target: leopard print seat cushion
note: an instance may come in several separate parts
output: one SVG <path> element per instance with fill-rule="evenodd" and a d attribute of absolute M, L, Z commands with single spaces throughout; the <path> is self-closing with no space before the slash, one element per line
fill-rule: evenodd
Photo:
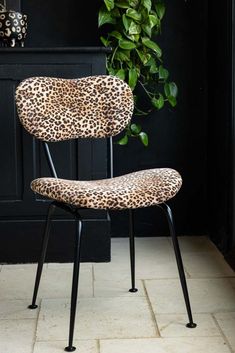
<path fill-rule="evenodd" d="M 173 169 L 167 168 L 158 168 L 139 171 L 117 177 L 106 179 L 87 181 L 80 181 L 51 178 L 41 178 L 33 180 L 31 184 L 31 188 L 35 192 L 51 199 L 84 208 L 119 210 L 124 209 L 146 207 L 156 205 L 164 202 L 174 197 L 179 190 L 182 184 L 182 179 L 178 172 Z"/>
<path fill-rule="evenodd" d="M 98 138 L 107 137 L 116 135 L 124 129 L 130 121 L 133 113 L 134 104 L 132 91 L 126 82 L 116 77 L 108 75 L 98 75 L 85 77 L 78 79 L 66 79 L 50 77 L 31 77 L 24 80 L 17 86 L 15 97 L 18 115 L 22 124 L 27 131 L 39 139 L 52 142 L 70 139 L 91 137 Z"/>

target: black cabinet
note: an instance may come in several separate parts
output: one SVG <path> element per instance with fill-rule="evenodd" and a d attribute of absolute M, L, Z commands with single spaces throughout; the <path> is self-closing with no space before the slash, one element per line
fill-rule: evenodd
<path fill-rule="evenodd" d="M 35 195 L 30 188 L 30 183 L 34 178 L 42 176 L 51 176 L 48 168 L 41 143 L 28 134 L 21 125 L 17 116 L 15 104 L 15 90 L 18 83 L 25 78 L 35 76 L 46 76 L 66 78 L 76 78 L 99 74 L 105 74 L 106 51 L 102 48 L 1 48 L 0 53 L 0 240 L 1 244 L 0 257 L 0 262 L 33 262 L 37 260 L 49 201 Z M 50 144 L 51 150 L 59 177 L 70 179 L 94 179 L 107 177 L 107 141 L 103 139 L 81 139 Z M 110 261 L 110 224 L 107 212 L 101 211 L 88 210 L 83 212 L 86 219 L 84 226 L 83 261 Z M 53 221 L 47 261 L 71 261 L 73 257 L 75 222 L 70 216 L 62 211 L 57 211 Z"/>

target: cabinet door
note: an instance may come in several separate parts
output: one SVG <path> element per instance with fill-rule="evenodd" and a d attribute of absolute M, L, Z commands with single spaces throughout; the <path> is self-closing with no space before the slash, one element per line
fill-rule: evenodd
<path fill-rule="evenodd" d="M 28 134 L 21 125 L 18 118 L 14 99 L 16 87 L 21 80 L 33 76 L 49 76 L 65 78 L 75 78 L 92 75 L 92 69 L 90 64 L 61 64 L 37 65 L 0 65 L 0 160 L 1 164 L 0 183 L 0 236 L 6 240 L 2 243 L 8 246 L 2 249 L 5 254 L 0 253 L 0 261 L 9 261 L 13 250 L 8 249 L 12 242 L 22 250 L 28 242 L 32 245 L 36 240 L 38 249 L 38 238 L 40 240 L 49 201 L 33 193 L 30 188 L 30 182 L 37 177 L 46 176 L 51 176 L 41 143 Z M 52 154 L 59 177 L 69 179 L 87 179 L 106 178 L 107 172 L 106 141 L 102 139 L 98 140 L 84 140 L 80 139 L 55 143 L 50 144 Z M 70 250 L 66 250 L 69 254 L 67 258 L 63 246 L 66 249 L 67 227 L 73 234 L 74 222 L 68 214 L 58 210 L 55 217 L 54 232 L 61 241 L 58 249 L 54 251 L 51 259 L 49 251 L 49 260 L 61 260 L 71 259 Z M 97 233 L 96 227 L 104 227 L 107 221 L 107 216 L 105 212 L 93 212 L 92 216 L 98 221 L 94 225 L 94 232 Z M 15 254 L 16 261 L 29 259 L 23 250 L 23 254 Z M 84 256 L 85 260 L 95 259 L 95 253 L 90 257 L 85 251 Z M 35 250 L 32 254 L 30 260 L 35 260 Z M 106 254 L 104 258 L 100 257 L 100 261 L 107 260 Z M 87 228 L 91 226 L 87 220 Z"/>

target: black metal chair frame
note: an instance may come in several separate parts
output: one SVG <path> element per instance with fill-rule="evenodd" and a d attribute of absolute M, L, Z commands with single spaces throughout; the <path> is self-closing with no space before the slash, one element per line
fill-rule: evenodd
<path fill-rule="evenodd" d="M 50 232 L 51 220 L 54 212 L 57 207 L 73 215 L 77 221 L 75 243 L 73 273 L 71 297 L 70 317 L 69 334 L 68 345 L 65 349 L 65 351 L 70 352 L 75 351 L 76 347 L 73 346 L 73 342 L 75 321 L 77 303 L 78 285 L 79 280 L 80 258 L 81 243 L 82 231 L 82 218 L 77 207 L 67 204 L 55 201 L 53 201 L 49 206 L 40 256 L 37 269 L 34 289 L 32 301 L 32 304 L 27 307 L 30 309 L 35 309 L 39 306 L 35 305 L 43 267 L 45 260 L 49 237 Z M 186 325 L 189 328 L 194 328 L 197 326 L 193 320 L 187 285 L 180 249 L 175 229 L 173 217 L 171 209 L 165 202 L 156 206 L 161 208 L 166 215 L 174 249 L 179 275 L 183 293 L 189 321 Z M 134 293 L 139 290 L 135 287 L 135 240 L 134 233 L 133 210 L 129 209 L 129 234 L 130 256 L 131 278 L 131 287 L 129 291 Z M 44 149 L 49 167 L 52 175 L 57 179 L 57 175 L 49 148 L 47 143 L 43 142 Z M 110 138 L 110 146 L 109 150 L 110 158 L 110 177 L 113 177 L 113 147 L 112 138 Z"/>

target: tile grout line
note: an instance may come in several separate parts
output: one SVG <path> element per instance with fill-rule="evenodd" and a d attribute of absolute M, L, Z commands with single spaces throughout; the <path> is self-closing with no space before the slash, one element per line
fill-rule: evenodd
<path fill-rule="evenodd" d="M 214 314 L 215 313 L 211 313 L 212 318 L 215 323 L 215 324 L 217 327 L 222 337 L 226 343 L 226 344 L 231 352 L 232 353 L 234 353 L 235 352 L 230 344 L 230 343 L 223 331 L 218 322 Z"/>
<path fill-rule="evenodd" d="M 157 322 L 156 317 L 154 313 L 153 308 L 151 304 L 150 298 L 149 298 L 145 284 L 145 280 L 142 280 L 142 282 L 144 290 L 145 295 L 150 311 L 152 320 L 154 323 L 156 331 L 157 336 L 160 337 L 161 337 Z"/>
<path fill-rule="evenodd" d="M 97 352 L 100 353 L 101 353 L 101 351 L 100 348 L 101 350 L 100 340 L 101 339 L 96 339 Z"/>
<path fill-rule="evenodd" d="M 202 277 L 198 276 L 193 276 L 188 273 L 187 270 L 184 269 L 184 270 L 189 277 L 186 277 L 186 281 L 188 279 L 192 280 L 197 279 L 201 280 L 205 280 L 210 279 L 208 280 L 225 279 L 235 279 L 235 276 L 233 275 L 231 276 L 227 275 L 209 276 Z M 146 278 L 143 280 L 152 281 L 171 280 L 173 280 L 179 279 L 179 278 L 178 274 L 177 277 L 166 277 L 150 278 Z M 138 278 L 142 280 L 144 279 L 142 278 Z"/>
<path fill-rule="evenodd" d="M 94 268 L 94 264 L 92 264 L 92 296 L 94 299 L 95 295 L 95 282 L 94 284 L 95 280 Z"/>
<path fill-rule="evenodd" d="M 32 349 L 32 353 L 34 352 L 34 350 L 36 342 L 37 327 L 38 327 L 39 316 L 41 308 L 42 299 L 40 299 L 40 302 L 38 306 L 38 311 L 36 319 L 36 323 L 34 335 L 34 340 Z"/>

